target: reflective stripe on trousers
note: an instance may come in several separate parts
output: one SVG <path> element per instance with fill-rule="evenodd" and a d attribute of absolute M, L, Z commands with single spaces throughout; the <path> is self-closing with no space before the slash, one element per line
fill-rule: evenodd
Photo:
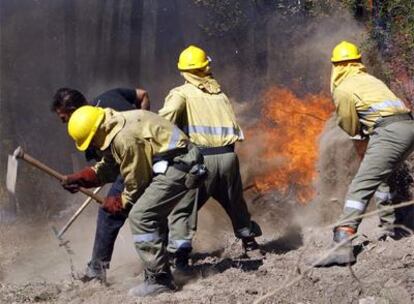
<path fill-rule="evenodd" d="M 345 204 L 344 208 L 349 208 L 358 210 L 363 211 L 365 208 L 365 204 L 362 203 L 358 201 L 352 200 L 347 200 Z"/>
<path fill-rule="evenodd" d="M 153 232 L 155 233 L 137 234 L 133 234 L 133 239 L 134 243 L 150 242 L 155 241 L 161 239 L 161 238 L 158 232 Z"/>
<path fill-rule="evenodd" d="M 392 194 L 388 192 L 386 192 L 376 191 L 374 195 L 377 198 L 383 201 L 390 201 L 392 198 Z"/>
<path fill-rule="evenodd" d="M 192 242 L 191 240 L 187 240 L 183 239 L 185 240 L 170 240 L 169 242 L 171 247 L 175 248 L 175 249 L 192 248 Z"/>

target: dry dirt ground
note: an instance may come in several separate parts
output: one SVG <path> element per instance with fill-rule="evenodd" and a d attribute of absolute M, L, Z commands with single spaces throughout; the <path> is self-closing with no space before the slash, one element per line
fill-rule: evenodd
<path fill-rule="evenodd" d="M 378 221 L 375 217 L 366 219 L 361 228 L 361 235 L 355 242 L 359 251 L 358 262 L 352 267 L 334 267 L 327 269 L 314 269 L 304 275 L 306 257 L 319 253 L 329 247 L 331 236 L 330 230 L 308 220 L 314 217 L 314 213 L 296 209 L 289 205 L 268 208 L 256 205 L 254 216 L 263 227 L 265 235 L 259 240 L 267 254 L 265 261 L 247 261 L 241 258 L 240 242 L 233 238 L 229 224 L 221 209 L 212 202 L 201 212 L 199 231 L 196 238 L 193 260 L 196 276 L 184 285 L 180 291 L 173 294 L 165 294 L 151 298 L 138 299 L 127 296 L 127 290 L 142 281 L 141 268 L 131 242 L 128 227 L 124 227 L 116 245 L 113 262 L 108 273 L 108 285 L 104 286 L 96 282 L 82 283 L 72 278 L 72 273 L 82 270 L 90 255 L 94 230 L 96 207 L 91 207 L 65 235 L 66 245 L 60 247 L 51 230 L 52 225 L 61 226 L 73 210 L 47 223 L 20 223 L 0 226 L 0 303 L 94 303 L 98 304 L 127 303 L 252 303 L 266 293 L 279 289 L 273 296 L 262 303 L 358 303 L 362 304 L 381 303 L 414 303 L 414 236 L 397 241 L 389 240 L 382 243 L 376 240 L 380 232 L 376 227 Z M 293 279 L 299 279 L 297 283 L 284 287 Z"/>

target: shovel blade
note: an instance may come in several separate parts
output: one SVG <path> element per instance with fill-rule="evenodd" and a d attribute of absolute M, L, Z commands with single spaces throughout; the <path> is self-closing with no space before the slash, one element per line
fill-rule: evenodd
<path fill-rule="evenodd" d="M 15 192 L 17 177 L 18 163 L 17 158 L 11 155 L 8 155 L 7 175 L 6 176 L 6 186 L 8 190 L 9 191 L 14 194 Z"/>

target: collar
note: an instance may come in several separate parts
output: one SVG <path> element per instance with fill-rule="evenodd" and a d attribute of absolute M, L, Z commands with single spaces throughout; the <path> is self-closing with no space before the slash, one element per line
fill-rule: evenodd
<path fill-rule="evenodd" d="M 124 126 L 126 121 L 122 114 L 111 109 L 105 109 L 105 116 L 103 121 L 99 127 L 95 135 L 94 140 L 94 145 L 99 149 L 103 151 L 108 148 L 117 134 L 121 131 Z"/>
<path fill-rule="evenodd" d="M 212 74 L 208 74 L 204 76 L 199 76 L 189 72 L 184 72 L 184 71 L 180 73 L 188 83 L 190 83 L 198 88 L 211 94 L 217 94 L 221 92 L 221 90 L 220 86 L 217 81 L 213 78 Z"/>

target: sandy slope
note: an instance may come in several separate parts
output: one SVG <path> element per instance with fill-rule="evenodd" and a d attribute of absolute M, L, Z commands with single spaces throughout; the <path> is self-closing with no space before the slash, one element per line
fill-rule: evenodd
<path fill-rule="evenodd" d="M 320 252 L 330 244 L 330 230 L 321 228 L 300 228 L 288 224 L 294 222 L 293 218 L 288 219 L 284 216 L 271 216 L 273 210 L 256 214 L 264 227 L 265 235 L 261 241 L 268 255 L 264 262 L 240 260 L 240 245 L 230 233 L 228 221 L 217 206 L 211 204 L 201 215 L 200 229 L 196 241 L 194 263 L 197 275 L 178 292 L 145 299 L 134 299 L 126 295 L 127 290 L 142 280 L 141 269 L 130 241 L 128 227 L 124 228 L 117 245 L 112 265 L 108 277 L 109 286 L 105 287 L 95 282 L 84 284 L 71 279 L 71 257 L 75 270 L 81 270 L 89 257 L 94 226 L 94 210 L 90 210 L 66 236 L 73 254 L 68 255 L 64 247 L 59 247 L 50 229 L 52 222 L 35 229 L 33 225 L 15 225 L 1 228 L 1 267 L 0 303 L 125 303 L 251 303 L 263 294 L 283 286 L 305 270 L 304 257 Z M 412 303 L 414 299 L 414 236 L 397 241 L 377 242 L 376 237 L 379 232 L 376 228 L 376 218 L 369 218 L 361 227 L 362 236 L 355 242 L 363 249 L 358 258 L 358 262 L 352 269 L 337 267 L 326 269 L 314 269 L 293 286 L 283 289 L 264 303 Z M 302 218 L 301 223 L 307 223 Z"/>

